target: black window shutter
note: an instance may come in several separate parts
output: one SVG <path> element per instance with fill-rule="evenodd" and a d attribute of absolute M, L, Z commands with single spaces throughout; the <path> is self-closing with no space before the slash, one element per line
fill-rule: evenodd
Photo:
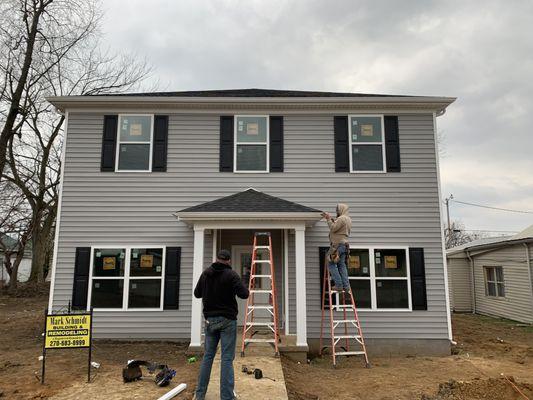
<path fill-rule="evenodd" d="M 324 275 L 324 269 L 326 266 L 326 255 L 329 249 L 329 247 L 319 247 L 319 257 L 320 285 L 320 298 L 322 302 L 323 291 Z M 324 299 L 324 305 L 329 308 L 329 298 L 327 292 L 326 295 Z M 336 296 L 332 296 L 333 304 L 334 306 L 336 303 Z"/>
<path fill-rule="evenodd" d="M 401 172 L 400 151 L 399 135 L 398 120 L 398 116 L 385 116 L 384 119 L 385 130 L 386 162 L 387 172 Z"/>
<path fill-rule="evenodd" d="M 153 172 L 166 172 L 167 166 L 167 158 L 168 136 L 168 116 L 164 115 L 156 115 L 154 118 L 154 131 L 153 146 L 152 169 Z"/>
<path fill-rule="evenodd" d="M 165 275 L 164 300 L 164 309 L 179 309 L 179 295 L 180 275 L 181 253 L 181 247 L 167 247 L 166 250 Z"/>
<path fill-rule="evenodd" d="M 409 248 L 410 268 L 411 291 L 412 305 L 412 310 L 427 310 L 427 296 L 426 292 L 425 269 L 424 248 Z"/>
<path fill-rule="evenodd" d="M 349 148 L 348 125 L 348 116 L 334 116 L 334 133 L 335 168 L 335 172 L 350 172 L 349 159 Z"/>
<path fill-rule="evenodd" d="M 284 148 L 283 144 L 284 140 L 284 123 L 283 116 L 270 116 L 269 130 L 270 154 L 270 172 L 283 172 L 284 166 Z"/>
<path fill-rule="evenodd" d="M 104 115 L 103 134 L 102 142 L 101 163 L 101 172 L 113 172 L 115 169 L 115 163 L 116 145 L 117 137 L 118 115 Z"/>
<path fill-rule="evenodd" d="M 234 139 L 234 116 L 220 116 L 220 153 L 219 158 L 220 162 L 219 169 L 220 172 L 233 172 Z"/>
<path fill-rule="evenodd" d="M 76 250 L 74 271 L 74 275 L 72 299 L 72 303 L 71 305 L 73 309 L 81 309 L 85 310 L 87 308 L 88 296 L 89 271 L 91 251 L 91 247 L 78 247 Z"/>

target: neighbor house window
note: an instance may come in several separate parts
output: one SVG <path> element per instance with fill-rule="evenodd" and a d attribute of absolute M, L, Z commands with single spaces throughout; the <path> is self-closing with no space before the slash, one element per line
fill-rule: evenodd
<path fill-rule="evenodd" d="M 411 310 L 410 297 L 408 248 L 351 248 L 347 262 L 348 274 L 357 307 L 362 309 L 379 310 L 393 310 L 397 309 L 406 310 Z"/>
<path fill-rule="evenodd" d="M 350 158 L 351 172 L 385 172 L 384 130 L 384 123 L 383 116 L 369 115 L 353 115 L 349 117 Z"/>
<path fill-rule="evenodd" d="M 164 247 L 122 247 L 110 248 L 94 247 L 92 251 L 92 263 L 90 289 L 90 302 L 89 307 L 105 309 L 162 309 L 162 300 L 164 253 Z"/>
<path fill-rule="evenodd" d="M 117 144 L 116 171 L 132 171 L 147 172 L 151 171 L 152 148 L 153 134 L 153 115 L 119 115 L 118 127 Z"/>
<path fill-rule="evenodd" d="M 268 172 L 269 146 L 269 120 L 268 116 L 235 116 L 235 147 L 234 172 Z"/>
<path fill-rule="evenodd" d="M 484 267 L 485 273 L 485 277 L 486 295 L 494 297 L 505 297 L 505 288 L 503 272 L 503 267 Z"/>

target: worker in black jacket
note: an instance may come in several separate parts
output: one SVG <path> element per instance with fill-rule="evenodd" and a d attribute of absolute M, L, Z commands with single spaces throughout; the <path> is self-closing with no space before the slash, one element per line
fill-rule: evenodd
<path fill-rule="evenodd" d="M 196 400 L 204 400 L 205 398 L 210 377 L 212 365 L 219 341 L 221 346 L 220 400 L 235 400 L 234 385 L 234 375 L 233 362 L 235 355 L 238 307 L 235 296 L 245 300 L 249 295 L 249 289 L 245 287 L 237 273 L 231 269 L 231 254 L 226 250 L 220 250 L 217 255 L 217 261 L 204 271 L 200 277 L 194 291 L 194 297 L 202 298 L 204 318 L 206 322 L 205 333 L 205 350 L 199 375 L 195 396 Z"/>

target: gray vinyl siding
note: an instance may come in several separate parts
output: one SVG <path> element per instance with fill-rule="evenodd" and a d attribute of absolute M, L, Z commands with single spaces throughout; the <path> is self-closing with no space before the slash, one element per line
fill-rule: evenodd
<path fill-rule="evenodd" d="M 253 187 L 258 190 L 312 207 L 333 212 L 336 202 L 344 202 L 350 206 L 353 225 L 351 242 L 355 245 L 391 245 L 423 247 L 425 251 L 428 310 L 408 312 L 361 312 L 363 328 L 367 338 L 448 338 L 436 163 L 432 113 L 399 115 L 401 159 L 402 173 L 370 174 L 334 173 L 333 114 L 285 115 L 284 120 L 284 173 L 263 174 L 219 173 L 219 114 L 171 114 L 169 120 L 168 167 L 166 173 L 100 173 L 100 160 L 103 114 L 89 113 L 70 113 L 69 118 L 55 288 L 53 295 L 54 308 L 65 306 L 71 297 L 75 247 L 119 243 L 130 245 L 147 243 L 182 247 L 180 310 L 151 312 L 97 312 L 94 323 L 95 335 L 101 337 L 164 338 L 189 338 L 192 273 L 193 234 L 191 229 L 171 215 L 175 211 Z M 306 264 L 308 336 L 313 339 L 320 335 L 320 300 L 318 247 L 328 245 L 326 224 L 320 222 L 306 232 Z M 294 275 L 294 235 L 290 233 L 289 238 L 289 297 L 291 333 L 295 333 L 295 280 L 299 278 Z M 206 235 L 206 265 L 211 261 L 210 235 Z"/>
<path fill-rule="evenodd" d="M 458 312 L 472 312 L 471 270 L 470 263 L 467 258 L 449 258 L 447 262 L 448 270 L 450 297 L 450 301 L 452 310 Z"/>
<path fill-rule="evenodd" d="M 518 321 L 529 323 L 533 323 L 533 313 L 531 285 L 527 267 L 526 250 L 524 244 L 518 244 L 514 245 L 502 247 L 496 250 L 480 254 L 473 257 L 474 263 L 476 295 L 476 312 L 483 314 L 498 316 Z M 505 286 L 505 298 L 500 298 L 486 296 L 484 270 L 484 266 L 502 266 Z"/>

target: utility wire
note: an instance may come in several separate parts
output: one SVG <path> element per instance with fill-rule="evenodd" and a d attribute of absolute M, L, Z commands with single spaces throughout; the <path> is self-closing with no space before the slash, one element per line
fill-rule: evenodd
<path fill-rule="evenodd" d="M 450 199 L 450 201 L 466 205 L 478 207 L 483 208 L 496 210 L 510 212 L 528 214 L 533 214 L 533 211 L 517 210 L 502 208 L 495 207 L 466 202 L 453 199 Z"/>

